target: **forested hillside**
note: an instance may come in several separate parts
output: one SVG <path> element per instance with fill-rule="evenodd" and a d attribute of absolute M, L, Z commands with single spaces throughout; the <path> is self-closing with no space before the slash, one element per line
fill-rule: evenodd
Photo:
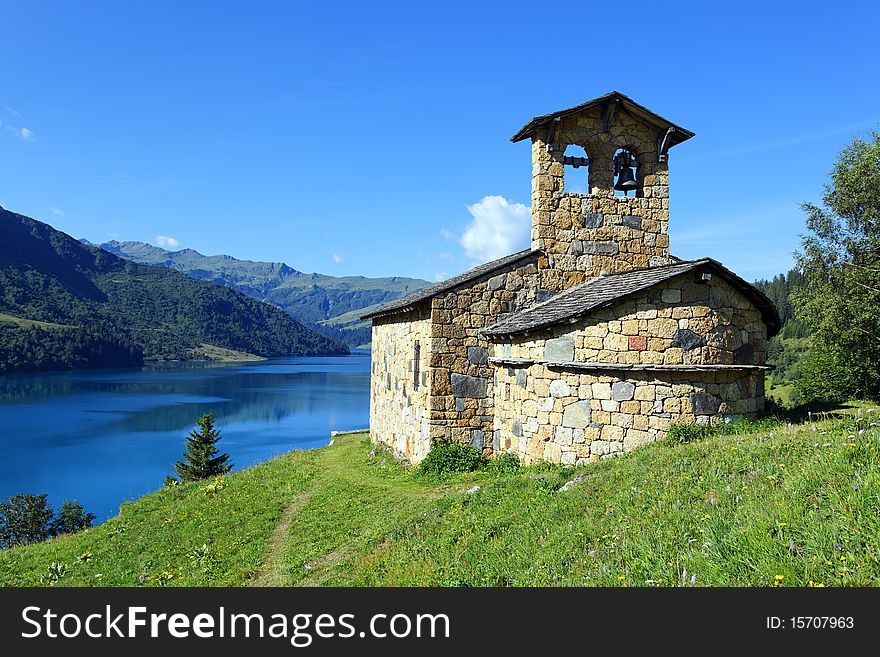
<path fill-rule="evenodd" d="M 786 274 L 780 274 L 769 280 L 757 280 L 754 285 L 766 294 L 773 302 L 779 313 L 782 324 L 781 331 L 768 342 L 768 363 L 775 368 L 769 377 L 767 391 L 772 396 L 789 405 L 799 403 L 801 399 L 799 393 L 795 390 L 795 386 L 802 373 L 801 361 L 809 349 L 809 339 L 810 331 L 807 322 L 796 317 L 797 308 L 796 293 L 804 287 L 805 281 L 801 271 L 793 269 Z"/>
<path fill-rule="evenodd" d="M 126 365 L 136 365 L 144 359 L 187 359 L 220 349 L 262 356 L 305 355 L 348 352 L 345 346 L 310 331 L 273 306 L 258 302 L 230 288 L 195 280 L 173 270 L 136 264 L 94 247 L 87 246 L 41 222 L 0 208 L 0 368 L 1 372 Z"/>
<path fill-rule="evenodd" d="M 146 264 L 158 265 L 181 271 L 195 279 L 212 281 L 238 290 L 251 297 L 277 306 L 301 322 L 330 338 L 341 340 L 352 346 L 357 346 L 370 341 L 370 323 L 358 319 L 370 308 L 408 294 L 429 284 L 424 280 L 401 277 L 369 278 L 359 276 L 337 277 L 316 273 L 306 274 L 283 263 L 242 260 L 226 255 L 207 256 L 191 249 L 169 251 L 141 242 L 110 241 L 100 245 L 102 249 L 127 259 Z"/>

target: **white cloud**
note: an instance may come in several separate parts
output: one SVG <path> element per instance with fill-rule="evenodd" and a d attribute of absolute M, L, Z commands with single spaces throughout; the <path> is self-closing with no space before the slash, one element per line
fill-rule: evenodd
<path fill-rule="evenodd" d="M 477 204 L 466 206 L 473 218 L 461 238 L 460 243 L 469 257 L 481 261 L 487 261 L 499 258 L 525 248 L 529 245 L 531 228 L 530 209 L 523 204 L 511 202 L 501 196 L 492 195 L 483 197 Z"/>
<path fill-rule="evenodd" d="M 454 234 L 450 230 L 446 228 L 441 228 L 440 233 L 444 240 L 448 242 L 454 240 Z"/>
<path fill-rule="evenodd" d="M 57 207 L 51 207 L 50 210 L 51 214 L 59 218 L 64 218 L 65 214 L 63 210 L 61 208 Z"/>
<path fill-rule="evenodd" d="M 437 282 L 442 281 L 448 278 L 448 274 L 445 272 L 439 272 L 434 275 L 434 281 Z"/>
<path fill-rule="evenodd" d="M 337 254 L 333 254 L 332 257 L 332 261 L 337 265 L 342 263 L 343 262 L 343 258 L 341 255 Z"/>
<path fill-rule="evenodd" d="M 20 116 L 20 112 L 11 107 L 7 105 L 8 106 L 5 106 L 6 111 L 15 116 Z"/>
<path fill-rule="evenodd" d="M 160 235 L 159 235 L 154 239 L 157 245 L 163 248 L 178 248 L 181 244 L 176 238 Z"/>
<path fill-rule="evenodd" d="M 36 141 L 35 135 L 30 129 L 26 128 L 18 128 L 11 126 L 6 126 L 6 130 L 16 137 L 25 141 L 31 142 Z"/>

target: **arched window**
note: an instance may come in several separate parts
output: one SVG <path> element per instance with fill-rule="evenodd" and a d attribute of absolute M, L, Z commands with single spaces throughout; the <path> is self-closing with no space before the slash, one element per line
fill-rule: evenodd
<path fill-rule="evenodd" d="M 614 168 L 614 192 L 616 196 L 628 196 L 629 192 L 633 192 L 635 196 L 639 196 L 638 171 L 638 163 L 636 157 L 629 148 L 622 148 L 617 150 L 613 158 Z"/>
<path fill-rule="evenodd" d="M 563 187 L 565 191 L 580 194 L 589 194 L 589 160 L 586 152 L 583 147 L 575 145 L 568 145 L 565 151 L 563 160 L 564 164 L 564 174 Z"/>

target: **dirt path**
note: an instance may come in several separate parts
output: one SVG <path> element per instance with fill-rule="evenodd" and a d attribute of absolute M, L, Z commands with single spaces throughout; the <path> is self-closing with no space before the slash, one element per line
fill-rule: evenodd
<path fill-rule="evenodd" d="M 248 585 L 255 587 L 263 587 L 282 586 L 286 584 L 286 578 L 282 566 L 282 560 L 287 534 L 291 523 L 294 517 L 305 505 L 316 492 L 315 488 L 304 491 L 296 496 L 284 512 L 270 539 L 266 556 L 262 565 L 252 576 Z"/>
<path fill-rule="evenodd" d="M 363 439 L 342 439 L 332 446 L 317 451 L 315 455 L 315 476 L 308 481 L 308 488 L 294 497 L 283 513 L 269 540 L 265 556 L 259 568 L 248 581 L 248 586 L 314 586 L 323 584 L 340 565 L 365 555 L 385 541 L 388 533 L 400 519 L 420 511 L 426 502 L 451 494 L 461 493 L 472 487 L 473 483 L 448 486 L 420 481 L 409 475 L 403 475 L 396 466 L 386 471 L 374 461 L 359 453 L 365 449 Z M 303 571 L 290 572 L 284 567 L 285 562 L 302 564 Z"/>

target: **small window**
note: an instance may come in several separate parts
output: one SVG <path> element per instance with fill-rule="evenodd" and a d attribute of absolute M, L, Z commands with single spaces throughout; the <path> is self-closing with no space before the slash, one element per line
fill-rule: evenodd
<path fill-rule="evenodd" d="M 637 197 L 639 188 L 638 181 L 638 163 L 636 157 L 629 148 L 622 148 L 617 151 L 613 157 L 614 169 L 614 192 L 616 196 L 627 196 L 631 190 Z"/>
<path fill-rule="evenodd" d="M 415 341 L 414 350 L 413 377 L 413 386 L 414 390 L 418 390 L 420 381 L 420 345 L 419 341 Z"/>
<path fill-rule="evenodd" d="M 564 164 L 564 176 L 563 187 L 565 191 L 580 194 L 589 194 L 589 160 L 586 151 L 582 146 L 570 145 L 566 148 L 563 160 Z"/>

